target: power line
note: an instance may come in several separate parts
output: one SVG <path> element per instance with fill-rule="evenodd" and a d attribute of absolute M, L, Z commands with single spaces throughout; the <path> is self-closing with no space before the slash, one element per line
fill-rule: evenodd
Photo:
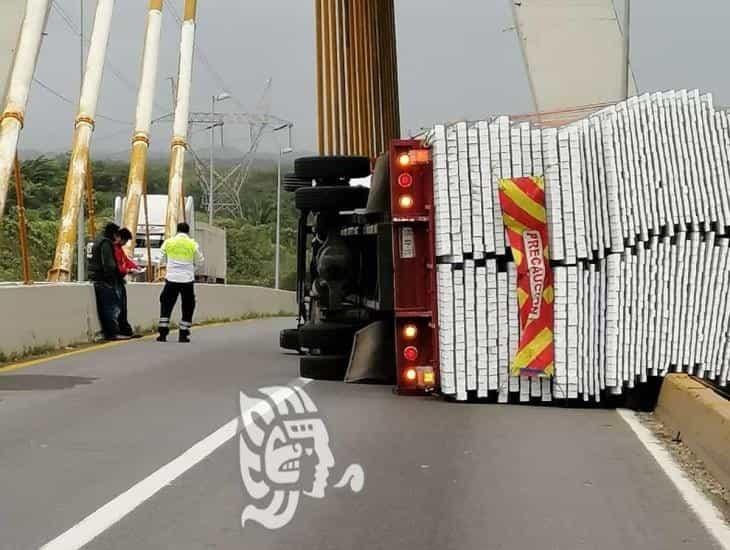
<path fill-rule="evenodd" d="M 226 91 L 231 93 L 231 89 L 227 84 L 220 73 L 214 67 L 209 58 L 196 40 L 194 47 L 194 54 L 197 60 L 206 70 L 213 79 L 221 91 Z M 181 29 L 183 22 L 181 18 L 169 4 L 163 4 L 163 10 L 174 19 L 179 29 Z M 246 107 L 233 95 L 230 96 L 233 101 L 241 110 L 246 110 Z"/>
<path fill-rule="evenodd" d="M 111 139 L 116 138 L 123 135 L 125 136 L 129 136 L 129 128 L 122 128 L 122 129 L 100 135 L 94 137 L 94 142 L 96 143 L 110 140 Z"/>
<path fill-rule="evenodd" d="M 60 100 L 71 105 L 74 105 L 74 101 L 64 96 L 46 84 L 36 77 L 34 77 L 34 82 L 36 83 Z"/>
<path fill-rule="evenodd" d="M 195 54 L 198 58 L 198 61 L 202 63 L 219 86 L 225 89 L 225 82 L 220 74 L 213 67 L 208 58 L 196 42 L 195 47 Z M 167 8 L 168 12 L 175 20 L 180 29 L 183 22 L 179 15 L 173 9 L 169 7 L 169 4 L 165 4 L 164 7 Z"/>
<path fill-rule="evenodd" d="M 70 16 L 61 5 L 55 1 L 52 3 L 52 7 L 61 18 L 69 29 L 78 36 L 81 36 L 81 31 L 75 24 Z"/>
<path fill-rule="evenodd" d="M 40 86 L 48 92 L 57 98 L 65 103 L 72 105 L 76 105 L 76 102 L 69 98 L 65 96 L 53 88 L 36 77 L 34 77 L 34 82 Z M 106 120 L 110 122 L 127 126 L 134 126 L 131 123 L 118 119 L 101 114 L 97 114 L 95 118 Z"/>

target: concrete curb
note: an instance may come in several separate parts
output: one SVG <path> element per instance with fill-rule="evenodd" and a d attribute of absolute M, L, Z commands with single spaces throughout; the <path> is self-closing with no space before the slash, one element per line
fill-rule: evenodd
<path fill-rule="evenodd" d="M 31 286 L 0 286 L 0 311 L 4 312 L 0 319 L 0 362 L 11 361 L 18 358 L 82 343 L 94 341 L 99 330 L 93 287 L 89 284 L 40 284 Z M 198 306 L 196 310 L 195 321 L 201 323 L 259 315 L 297 314 L 295 293 L 251 286 L 198 284 L 196 288 Z M 159 295 L 162 288 L 160 284 L 142 284 L 127 285 L 130 322 L 137 330 L 146 331 L 153 328 L 159 315 Z M 173 321 L 179 320 L 179 302 L 173 314 Z"/>
<path fill-rule="evenodd" d="M 724 487 L 730 487 L 730 401 L 724 399 L 708 387 L 685 374 L 674 374 L 666 377 L 661 390 L 655 414 L 658 419 L 673 432 L 679 433 L 680 437 L 703 462 L 707 468 Z"/>

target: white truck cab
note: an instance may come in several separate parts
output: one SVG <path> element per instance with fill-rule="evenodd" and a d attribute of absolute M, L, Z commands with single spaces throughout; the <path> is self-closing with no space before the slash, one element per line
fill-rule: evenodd
<path fill-rule="evenodd" d="M 185 201 L 185 219 L 191 228 L 191 234 L 199 243 L 205 257 L 204 263 L 196 271 L 196 280 L 200 282 L 226 284 L 227 273 L 226 230 L 196 221 L 193 197 L 187 197 Z M 133 258 L 136 263 L 143 267 L 148 267 L 148 260 L 146 236 L 149 231 L 150 251 L 152 270 L 153 274 L 160 263 L 161 253 L 160 249 L 164 240 L 165 220 L 167 204 L 167 195 L 148 195 L 147 200 L 148 215 L 145 217 L 144 196 L 142 200 Z M 125 197 L 116 196 L 114 206 L 114 222 L 121 225 L 123 213 L 126 201 Z"/>

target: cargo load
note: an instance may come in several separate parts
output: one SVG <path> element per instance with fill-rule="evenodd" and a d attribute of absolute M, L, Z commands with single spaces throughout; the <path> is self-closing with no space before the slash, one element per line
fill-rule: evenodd
<path fill-rule="evenodd" d="M 681 90 L 642 95 L 610 106 L 559 129 L 503 116 L 486 120 L 435 126 L 424 138 L 432 149 L 436 268 L 438 303 L 438 360 L 441 392 L 460 400 L 496 396 L 500 402 L 561 399 L 597 401 L 671 372 L 686 372 L 726 385 L 730 363 L 730 264 L 728 254 L 730 215 L 730 131 L 727 112 L 715 108 L 711 94 Z M 533 223 L 546 223 L 545 266 L 552 274 L 552 284 L 539 288 L 539 303 L 553 308 L 552 322 L 529 347 L 521 346 L 521 310 L 536 306 L 518 282 L 518 261 L 510 246 L 510 238 Z M 527 368 L 520 377 L 513 373 L 539 359 L 552 356 L 553 366 L 539 376 Z M 505 213 L 502 202 L 518 209 Z"/>

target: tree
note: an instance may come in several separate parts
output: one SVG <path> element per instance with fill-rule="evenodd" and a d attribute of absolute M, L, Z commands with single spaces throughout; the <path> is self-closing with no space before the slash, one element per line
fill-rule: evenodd
<path fill-rule="evenodd" d="M 265 170 L 259 169 L 253 170 L 242 193 L 243 218 L 216 218 L 216 224 L 227 229 L 229 283 L 274 286 L 276 204 L 276 184 L 274 167 Z M 22 163 L 32 276 L 36 280 L 44 280 L 52 262 L 66 180 L 69 158 L 68 154 L 54 157 L 41 156 Z M 113 198 L 125 192 L 129 167 L 127 162 L 95 161 L 92 165 L 95 193 L 95 210 L 97 214 L 97 228 L 113 218 Z M 293 289 L 296 281 L 296 214 L 291 193 L 283 193 L 281 219 L 281 287 Z M 9 205 L 5 218 L 0 224 L 0 281 L 19 281 L 22 277 L 21 258 L 17 234 L 17 211 Z M 165 195 L 168 183 L 168 164 L 163 161 L 150 161 L 147 172 L 149 193 Z M 195 198 L 196 204 L 200 205 L 201 189 L 195 182 L 192 167 L 186 166 L 186 192 Z M 8 198 L 8 205 L 15 204 L 15 192 L 12 186 Z M 200 219 L 206 219 L 205 213 L 199 213 Z"/>

